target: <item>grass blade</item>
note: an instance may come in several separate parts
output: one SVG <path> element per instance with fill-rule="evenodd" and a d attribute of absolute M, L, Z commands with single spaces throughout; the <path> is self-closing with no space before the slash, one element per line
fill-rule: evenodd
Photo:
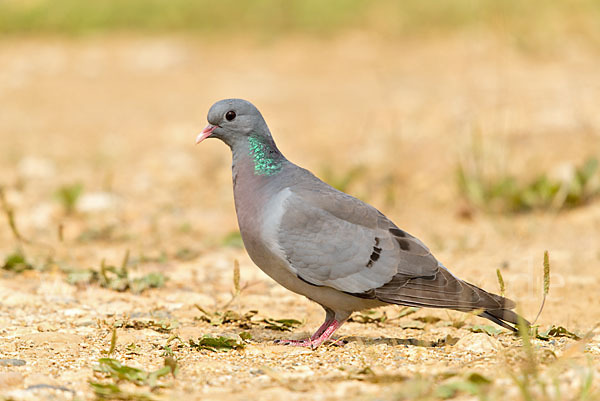
<path fill-rule="evenodd" d="M 544 253 L 543 269 L 544 273 L 544 279 L 543 296 L 541 305 L 539 310 L 532 324 L 535 324 L 537 320 L 541 314 L 545 304 L 546 297 L 549 292 L 550 284 L 550 271 L 549 252 L 546 250 Z"/>
<path fill-rule="evenodd" d="M 234 261 L 233 281 L 234 287 L 234 293 L 236 297 L 241 292 L 240 285 L 240 269 L 239 262 L 236 258 Z"/>
<path fill-rule="evenodd" d="M 500 269 L 496 269 L 497 277 L 500 288 L 500 295 L 504 297 L 505 295 L 505 283 L 503 279 L 502 273 L 501 273 Z"/>
<path fill-rule="evenodd" d="M 112 355 L 114 352 L 116 348 L 117 340 L 117 329 L 115 328 L 113 328 L 110 344 L 110 347 L 108 351 L 102 351 L 102 353 L 108 355 Z"/>
<path fill-rule="evenodd" d="M 14 214 L 14 210 L 11 208 L 6 199 L 3 187 L 0 187 L 0 202 L 2 209 L 7 217 L 7 218 L 11 232 L 17 241 L 21 243 L 29 243 L 20 233 L 17 227 Z"/>

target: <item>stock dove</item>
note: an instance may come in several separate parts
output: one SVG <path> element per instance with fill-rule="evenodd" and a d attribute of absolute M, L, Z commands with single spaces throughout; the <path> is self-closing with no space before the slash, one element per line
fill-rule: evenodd
<path fill-rule="evenodd" d="M 226 99 L 215 103 L 208 112 L 208 124 L 195 140 L 197 144 L 208 138 L 218 138 L 231 148 L 234 197 L 240 232 L 249 256 L 266 274 L 290 291 L 303 295 L 321 305 L 326 311 L 325 321 L 310 338 L 303 340 L 286 340 L 279 343 L 300 346 L 317 347 L 325 341 L 356 311 L 392 304 L 420 307 L 448 308 L 465 312 L 479 311 L 479 316 L 486 318 L 505 328 L 515 331 L 521 317 L 511 310 L 516 306 L 512 300 L 485 291 L 456 277 L 436 259 L 420 240 L 399 228 L 375 208 L 326 184 L 311 173 L 287 160 L 278 149 L 261 114 L 254 105 L 242 99 Z"/>

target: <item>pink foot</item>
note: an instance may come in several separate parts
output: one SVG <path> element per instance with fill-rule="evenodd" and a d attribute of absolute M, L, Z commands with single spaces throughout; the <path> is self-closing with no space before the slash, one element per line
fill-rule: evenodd
<path fill-rule="evenodd" d="M 333 334 L 343 323 L 333 319 L 329 320 L 326 320 L 323 324 L 315 333 L 315 334 L 308 339 L 300 340 L 278 340 L 274 341 L 278 344 L 292 346 L 307 347 L 316 348 L 329 339 Z M 341 343 L 336 341 L 335 344 L 341 345 Z"/>
<path fill-rule="evenodd" d="M 284 345 L 300 347 L 312 347 L 312 343 L 311 339 L 297 340 L 278 340 L 280 339 L 273 341 L 277 344 L 280 345 Z"/>

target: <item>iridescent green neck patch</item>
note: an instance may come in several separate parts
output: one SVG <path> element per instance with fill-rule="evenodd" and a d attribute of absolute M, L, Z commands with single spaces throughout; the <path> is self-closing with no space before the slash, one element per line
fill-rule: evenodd
<path fill-rule="evenodd" d="M 254 161 L 254 171 L 255 175 L 262 175 L 271 176 L 277 173 L 281 170 L 282 166 L 281 160 L 277 158 L 277 151 L 270 146 L 264 139 L 257 135 L 252 135 L 248 137 L 250 155 Z"/>

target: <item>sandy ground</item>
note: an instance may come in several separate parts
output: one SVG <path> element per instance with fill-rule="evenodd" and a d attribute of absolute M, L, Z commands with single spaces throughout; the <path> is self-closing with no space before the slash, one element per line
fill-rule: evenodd
<path fill-rule="evenodd" d="M 270 281 L 249 259 L 243 249 L 224 245 L 224 238 L 237 229 L 233 206 L 228 149 L 216 140 L 193 146 L 210 104 L 223 97 L 241 97 L 251 100 L 262 110 L 284 155 L 327 180 L 339 180 L 355 167 L 363 171 L 346 189 L 378 207 L 401 227 L 424 240 L 439 259 L 457 275 L 490 290 L 498 291 L 495 269 L 501 268 L 508 291 L 526 317 L 534 319 L 541 301 L 543 250 L 550 251 L 552 274 L 550 294 L 538 323 L 543 329 L 555 324 L 584 335 L 599 324 L 600 201 L 562 213 L 546 212 L 518 215 L 491 215 L 472 210 L 472 218 L 464 218 L 465 203 L 458 194 L 454 174 L 458 159 L 468 151 L 474 134 L 483 139 L 486 160 L 526 179 L 544 171 L 559 171 L 592 155 L 600 156 L 600 82 L 598 49 L 571 42 L 534 52 L 511 45 L 510 40 L 487 35 L 401 42 L 360 34 L 324 41 L 288 39 L 267 43 L 233 40 L 222 43 L 178 38 L 92 38 L 76 40 L 0 40 L 0 181 L 21 233 L 29 242 L 21 245 L 37 269 L 19 273 L 0 271 L 0 399 L 94 399 L 89 381 L 112 382 L 92 370 L 110 346 L 112 327 L 118 326 L 114 359 L 149 371 L 163 366 L 166 344 L 170 344 L 179 367 L 178 375 L 161 379 L 162 388 L 136 387 L 121 382 L 122 389 L 158 399 L 438 399 L 446 385 L 467 380 L 474 371 L 491 380 L 472 394 L 465 390 L 452 395 L 462 400 L 485 394 L 491 399 L 526 399 L 516 384 L 528 363 L 519 339 L 505 332 L 494 336 L 472 332 L 471 326 L 488 322 L 459 312 L 428 310 L 381 323 L 349 322 L 337 332 L 348 344 L 309 350 L 274 345 L 273 339 L 306 337 L 324 318 L 320 307 Z M 541 381 L 559 383 L 548 394 L 532 383 L 533 399 L 579 399 L 588 373 L 595 370 L 589 398 L 599 397 L 600 330 L 594 329 L 584 342 L 563 338 L 533 342 Z M 99 269 L 102 260 L 117 266 L 129 249 L 132 276 L 161 271 L 168 279 L 164 286 L 138 294 L 109 290 L 96 284 L 72 285 L 66 281 L 66 269 Z M 221 310 L 231 297 L 234 259 L 240 262 L 243 292 L 227 307 L 238 312 L 259 311 L 247 328 L 235 323 L 214 326 L 202 320 L 196 304 L 210 311 Z M 253 336 L 243 350 L 216 352 L 189 348 L 188 341 L 206 335 L 237 335 L 244 330 Z M 79 182 L 85 187 L 76 212 L 68 215 L 54 195 L 59 187 Z M 303 322 L 291 332 L 270 331 L 261 320 L 265 318 L 293 318 Z M 1 216 L 0 253 L 2 260 L 19 245 Z M 401 308 L 385 308 L 388 317 L 397 316 Z"/>

